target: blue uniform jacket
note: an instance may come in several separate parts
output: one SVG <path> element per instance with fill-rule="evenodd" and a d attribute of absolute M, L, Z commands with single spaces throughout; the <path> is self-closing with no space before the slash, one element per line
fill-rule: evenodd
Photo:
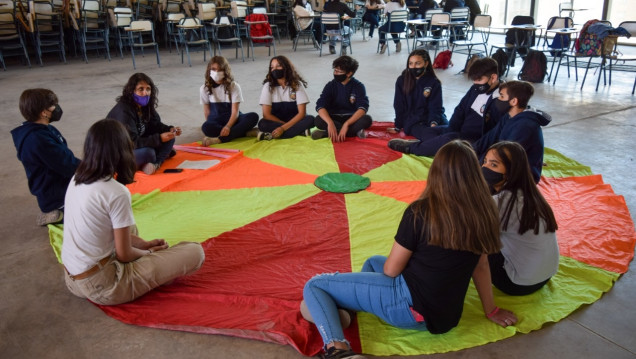
<path fill-rule="evenodd" d="M 42 212 L 48 212 L 60 208 L 64 205 L 64 199 L 67 187 L 80 161 L 68 147 L 66 141 L 58 130 L 54 126 L 27 122 L 25 122 L 20 126 L 10 131 L 17 151 L 17 156 L 24 166 L 28 181 L 30 192 L 37 197 L 38 204 Z"/>
<path fill-rule="evenodd" d="M 510 141 L 517 142 L 525 149 L 533 176 L 536 183 L 538 183 L 542 172 L 544 148 L 544 142 L 541 127 L 550 123 L 551 119 L 550 115 L 539 110 L 529 108 L 524 111 L 511 118 L 508 114 L 504 115 L 493 129 L 486 133 L 483 137 L 473 144 L 473 147 L 480 158 L 483 159 L 489 147 L 493 144 L 502 141 Z"/>
<path fill-rule="evenodd" d="M 316 104 L 316 111 L 325 108 L 330 115 L 353 115 L 358 109 L 362 109 L 368 113 L 369 101 L 366 92 L 365 86 L 358 80 L 352 77 L 349 82 L 345 85 L 335 80 L 328 82 L 325 86 Z"/>
<path fill-rule="evenodd" d="M 445 132 L 455 132 L 460 134 L 459 137 L 472 142 L 479 140 L 482 136 L 495 126 L 502 116 L 492 103 L 494 102 L 493 93 L 498 87 L 491 90 L 486 93 L 490 97 L 484 106 L 480 109 L 483 113 L 483 117 L 472 109 L 472 106 L 479 94 L 477 90 L 472 87 L 471 88 L 456 107 Z"/>
<path fill-rule="evenodd" d="M 441 82 L 431 74 L 427 73 L 416 81 L 415 87 L 408 95 L 403 93 L 403 87 L 404 75 L 399 76 L 396 82 L 395 87 L 394 105 L 395 113 L 395 127 L 399 129 L 404 129 L 405 134 L 410 134 L 410 130 L 413 125 L 422 122 L 429 126 L 432 124 L 443 125 L 447 123 L 443 113 L 442 91 Z"/>

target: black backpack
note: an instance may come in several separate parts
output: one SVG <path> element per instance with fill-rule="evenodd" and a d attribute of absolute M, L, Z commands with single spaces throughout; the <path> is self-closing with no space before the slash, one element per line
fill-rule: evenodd
<path fill-rule="evenodd" d="M 236 35 L 233 27 L 222 27 L 224 26 L 217 28 L 217 35 L 216 33 L 217 38 L 222 40 L 224 39 L 228 39 L 236 37 Z M 227 15 L 223 15 L 221 16 L 217 16 L 213 21 L 217 24 L 225 23 L 226 21 L 221 19 L 225 17 L 228 23 L 229 21 L 229 24 L 234 24 L 234 20 L 231 16 Z M 225 45 L 227 44 L 222 44 Z"/>
<path fill-rule="evenodd" d="M 545 77 L 547 74 L 547 60 L 546 56 L 543 52 L 530 50 L 518 75 L 518 79 L 525 81 L 536 83 L 540 83 L 544 81 Z"/>
<path fill-rule="evenodd" d="M 503 78 L 506 71 L 507 66 L 508 62 L 508 56 L 506 53 L 503 49 L 499 48 L 492 56 L 493 59 L 497 62 L 498 66 L 498 74 L 499 78 Z"/>
<path fill-rule="evenodd" d="M 468 75 L 469 71 L 470 68 L 475 61 L 484 57 L 481 52 L 477 54 L 473 54 L 469 59 L 468 57 L 464 68 L 462 71 L 464 74 Z"/>

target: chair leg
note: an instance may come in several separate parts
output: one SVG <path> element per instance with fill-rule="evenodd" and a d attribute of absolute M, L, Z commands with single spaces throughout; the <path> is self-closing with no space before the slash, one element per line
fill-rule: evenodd
<path fill-rule="evenodd" d="M 554 80 L 553 81 L 553 85 L 555 85 L 557 77 L 558 77 L 559 69 L 560 69 L 561 61 L 559 61 L 559 64 L 557 66 L 557 70 L 555 74 Z M 569 59 L 568 60 L 569 62 Z"/>
<path fill-rule="evenodd" d="M 157 61 L 158 67 L 161 67 L 160 61 L 159 48 L 158 44 L 155 44 L 155 48 Z"/>
<path fill-rule="evenodd" d="M 635 78 L 632 91 L 632 95 L 634 95 L 636 88 L 636 76 Z M 3 61 L 3 65 L 4 67 L 4 63 Z"/>
<path fill-rule="evenodd" d="M 584 76 L 582 81 L 581 88 L 580 90 L 582 91 L 584 83 L 585 83 L 586 78 L 589 68 L 589 67 L 591 63 L 592 57 L 589 58 L 588 62 Z M 599 75 L 600 77 L 600 74 Z"/>
<path fill-rule="evenodd" d="M 131 46 L 131 55 L 133 64 L 133 68 L 136 69 L 135 58 L 134 52 L 134 48 L 135 47 Z"/>

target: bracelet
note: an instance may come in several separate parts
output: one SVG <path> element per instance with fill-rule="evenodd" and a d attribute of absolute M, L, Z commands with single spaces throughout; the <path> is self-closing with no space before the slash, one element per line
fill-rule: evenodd
<path fill-rule="evenodd" d="M 493 309 L 490 313 L 485 316 L 489 319 L 499 312 L 500 308 L 499 307 L 495 307 L 495 309 Z"/>

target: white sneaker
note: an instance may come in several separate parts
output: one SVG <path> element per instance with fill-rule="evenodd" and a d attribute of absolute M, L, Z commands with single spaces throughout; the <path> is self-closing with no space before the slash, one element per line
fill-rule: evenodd
<path fill-rule="evenodd" d="M 384 54 L 386 52 L 387 46 L 386 42 L 381 45 L 380 54 Z"/>
<path fill-rule="evenodd" d="M 159 167 L 159 165 L 154 163 L 149 163 L 146 163 L 141 169 L 145 174 L 150 175 L 154 174 Z"/>
<path fill-rule="evenodd" d="M 221 140 L 217 137 L 204 137 L 204 139 L 202 141 L 202 145 L 207 147 L 208 146 L 221 143 Z"/>
<path fill-rule="evenodd" d="M 259 131 L 256 137 L 257 137 L 257 141 L 259 141 L 268 140 L 266 141 L 272 140 L 272 136 L 271 133 L 265 132 L 261 132 Z"/>

